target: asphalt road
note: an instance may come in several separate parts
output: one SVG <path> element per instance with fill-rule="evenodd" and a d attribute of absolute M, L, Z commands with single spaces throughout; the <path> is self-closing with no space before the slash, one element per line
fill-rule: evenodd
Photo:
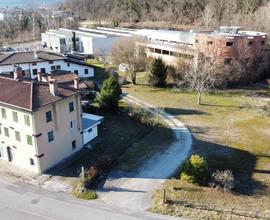
<path fill-rule="evenodd" d="M 47 191 L 35 186 L 30 185 L 27 183 L 14 180 L 12 183 L 7 177 L 0 176 L 0 220 L 52 220 L 71 220 L 75 219 L 78 220 L 83 219 L 92 220 L 136 220 L 140 219 L 153 220 L 161 220 L 178 219 L 171 217 L 151 214 L 147 212 L 135 212 L 128 209 L 122 209 L 115 207 L 106 205 L 97 201 L 88 201 L 78 200 L 67 194 L 63 193 L 54 193 Z"/>

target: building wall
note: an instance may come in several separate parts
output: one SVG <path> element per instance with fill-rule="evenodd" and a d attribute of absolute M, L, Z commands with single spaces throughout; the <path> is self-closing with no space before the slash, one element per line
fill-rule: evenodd
<path fill-rule="evenodd" d="M 92 140 L 98 136 L 98 126 L 96 126 L 83 132 L 83 139 L 84 145 L 88 143 Z"/>
<path fill-rule="evenodd" d="M 16 165 L 34 172 L 39 173 L 39 165 L 38 160 L 36 156 L 37 153 L 36 148 L 37 146 L 35 141 L 33 125 L 33 116 L 31 112 L 25 111 L 21 109 L 10 107 L 11 106 L 0 105 L 0 147 L 1 155 L 0 159 L 8 160 L 7 147 L 10 147 L 13 159 L 12 163 Z M 6 109 L 6 113 L 7 117 L 6 119 L 2 117 L 1 112 L 1 108 Z M 12 112 L 17 112 L 18 122 L 14 122 Z M 25 115 L 29 116 L 30 125 L 26 125 L 24 119 Z M 16 140 L 15 135 L 15 131 L 20 132 L 20 141 Z M 30 136 L 32 140 L 32 145 L 28 144 L 26 135 Z M 9 133 L 9 137 L 5 137 L 4 128 L 8 128 Z M 30 164 L 30 158 L 33 159 L 33 165 Z"/>
<path fill-rule="evenodd" d="M 52 66 L 60 66 L 61 71 L 62 70 L 69 71 L 73 72 L 78 71 L 78 74 L 81 78 L 94 77 L 94 68 L 89 66 L 79 65 L 80 64 L 69 63 L 64 60 L 60 60 L 58 61 L 54 61 L 54 62 L 50 64 L 49 62 L 38 62 L 34 64 L 32 63 L 23 64 L 19 64 L 19 65 L 25 72 L 26 76 L 30 77 L 34 79 L 38 76 L 33 74 L 34 69 L 39 70 L 37 69 L 45 68 L 45 73 L 50 73 L 52 70 Z M 9 74 L 13 72 L 14 66 L 15 65 L 3 65 L 5 66 L 0 66 L 0 74 L 2 73 Z M 88 74 L 85 74 L 85 69 L 88 69 Z"/>
<path fill-rule="evenodd" d="M 263 55 L 263 53 L 266 47 L 266 39 L 261 36 L 248 37 L 246 36 L 232 36 L 228 37 L 228 36 L 205 34 L 197 34 L 195 37 L 195 42 L 194 46 L 195 50 L 204 54 L 208 57 L 212 57 L 216 56 L 219 59 L 240 57 L 241 58 L 247 58 L 254 59 Z M 226 45 L 231 42 L 234 45 Z"/>
<path fill-rule="evenodd" d="M 42 134 L 36 138 L 36 144 L 38 147 L 38 155 L 42 157 L 40 157 L 40 165 L 41 173 L 48 169 L 60 162 L 62 160 L 70 156 L 83 147 L 83 141 L 81 131 L 82 131 L 81 112 L 81 107 L 79 95 L 75 95 L 71 97 L 43 107 L 38 111 L 34 113 L 35 131 L 36 134 Z M 46 112 L 51 111 L 53 120 L 47 124 L 46 120 Z M 54 140 L 50 142 L 48 140 L 48 132 L 53 130 L 54 136 Z M 69 112 L 69 102 L 73 102 L 75 108 L 73 112 Z M 76 149 L 72 149 L 72 141 L 76 140 Z M 72 120 L 74 128 L 69 127 Z"/>

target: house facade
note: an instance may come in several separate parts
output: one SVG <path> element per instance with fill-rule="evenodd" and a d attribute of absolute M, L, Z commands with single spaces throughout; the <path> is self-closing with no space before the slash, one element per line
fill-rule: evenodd
<path fill-rule="evenodd" d="M 87 140 L 88 142 L 84 141 L 84 131 L 92 132 L 93 126 L 97 126 L 99 122 L 89 124 L 85 122 L 85 118 L 82 114 L 80 96 L 75 90 L 71 90 L 60 86 L 55 79 L 50 79 L 48 83 L 36 81 L 22 81 L 22 73 L 18 67 L 14 74 L 14 78 L 0 77 L 0 158 L 18 166 L 36 173 L 42 173 L 51 168 L 63 160 L 68 158 L 81 149 L 97 135 L 93 129 L 94 137 Z"/>
<path fill-rule="evenodd" d="M 37 78 L 37 74 L 40 70 L 43 73 L 49 73 L 56 70 L 63 70 L 75 73 L 81 78 L 87 78 L 94 77 L 94 68 L 91 66 L 82 63 L 78 63 L 60 54 L 42 51 L 36 52 L 17 52 L 9 54 L 4 55 L 0 55 L 0 74 L 11 75 L 13 76 L 14 72 L 13 71 L 15 65 L 21 67 L 23 71 L 24 76 L 33 79 Z"/>

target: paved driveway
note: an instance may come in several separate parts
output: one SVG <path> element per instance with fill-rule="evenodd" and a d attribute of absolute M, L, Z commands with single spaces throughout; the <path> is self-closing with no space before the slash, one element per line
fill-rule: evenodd
<path fill-rule="evenodd" d="M 181 163 L 188 155 L 191 148 L 192 140 L 191 134 L 184 124 L 173 116 L 163 111 L 159 113 L 162 120 L 169 125 L 174 132 L 177 139 L 168 147 L 166 151 L 155 155 L 141 167 L 138 173 L 130 173 L 119 171 L 113 171 L 109 176 L 104 184 L 99 188 L 98 193 L 99 198 L 104 202 L 111 205 L 128 208 L 134 210 L 138 210 L 140 211 L 149 209 L 151 205 L 151 199 L 152 193 L 155 189 L 159 188 L 162 183 L 176 171 Z M 129 102 L 145 108 L 154 114 L 158 114 L 155 107 L 128 95 L 123 98 Z"/>

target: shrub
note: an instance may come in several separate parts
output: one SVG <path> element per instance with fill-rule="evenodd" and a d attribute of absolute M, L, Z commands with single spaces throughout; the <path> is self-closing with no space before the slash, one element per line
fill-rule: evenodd
<path fill-rule="evenodd" d="M 96 191 L 92 190 L 87 190 L 89 191 L 81 192 L 75 192 L 73 193 L 75 197 L 80 198 L 78 199 L 90 200 L 97 199 L 97 196 Z"/>
<path fill-rule="evenodd" d="M 192 156 L 184 161 L 181 167 L 181 170 L 180 179 L 188 182 L 191 183 L 200 185 L 205 183 L 207 179 L 208 172 L 208 168 L 207 161 L 202 157 L 198 155 L 192 155 Z"/>
<path fill-rule="evenodd" d="M 111 76 L 109 78 L 104 81 L 103 86 L 101 90 L 96 99 L 101 109 L 105 110 L 106 111 L 114 111 L 118 110 L 118 103 L 120 99 L 120 97 L 122 93 L 121 87 L 115 77 Z"/>
<path fill-rule="evenodd" d="M 159 59 L 155 59 L 152 64 L 150 73 L 149 78 L 149 85 L 151 86 L 160 87 L 164 87 L 166 84 L 167 70 L 167 66 L 166 66 L 161 58 L 157 58 Z"/>
<path fill-rule="evenodd" d="M 215 188 L 219 190 L 228 192 L 232 191 L 232 190 L 235 186 L 235 180 L 232 171 L 228 170 L 223 171 L 217 170 L 211 175 L 212 180 L 210 184 L 209 183 L 210 187 L 211 187 Z"/>

